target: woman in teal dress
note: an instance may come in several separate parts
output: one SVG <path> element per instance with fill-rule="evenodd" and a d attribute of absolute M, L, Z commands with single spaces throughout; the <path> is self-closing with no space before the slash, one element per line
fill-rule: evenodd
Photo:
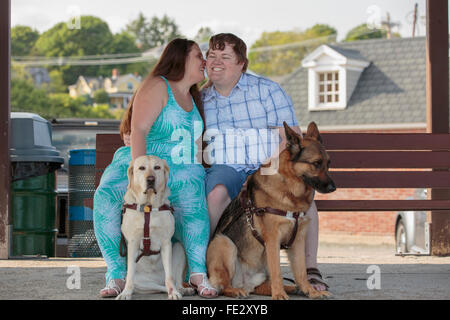
<path fill-rule="evenodd" d="M 121 125 L 121 135 L 130 134 L 131 146 L 118 148 L 112 162 L 105 170 L 94 196 L 94 229 L 98 243 L 107 266 L 106 287 L 99 292 L 102 297 L 115 297 L 124 289 L 126 273 L 126 259 L 119 255 L 121 214 L 123 199 L 128 184 L 127 169 L 131 160 L 145 154 L 154 155 L 166 160 L 170 169 L 168 185 L 171 191 L 170 202 L 174 208 L 175 224 L 174 240 L 181 241 L 185 249 L 190 273 L 190 283 L 198 289 L 198 293 L 204 297 L 217 297 L 217 291 L 209 285 L 206 273 L 206 254 L 209 238 L 209 219 L 206 201 L 204 182 L 205 173 L 201 163 L 196 158 L 197 148 L 203 129 L 203 121 L 197 106 L 202 107 L 197 84 L 204 79 L 205 62 L 198 46 L 195 42 L 184 39 L 175 39 L 168 44 L 156 66 L 137 91 L 131 101 Z"/>

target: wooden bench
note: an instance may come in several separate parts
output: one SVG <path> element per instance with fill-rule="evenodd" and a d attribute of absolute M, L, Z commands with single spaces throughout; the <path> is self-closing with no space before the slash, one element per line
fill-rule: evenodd
<path fill-rule="evenodd" d="M 402 133 L 393 134 L 381 133 L 321 133 L 322 139 L 331 159 L 331 165 L 330 174 L 338 188 L 360 189 L 372 189 L 379 195 L 373 199 L 315 199 L 318 211 L 341 212 L 351 211 L 356 212 L 421 211 L 431 211 L 430 238 L 431 255 L 450 255 L 450 193 L 450 134 Z M 117 148 L 123 145 L 119 134 L 97 134 L 96 186 L 98 185 L 102 172 L 111 161 L 114 153 Z M 386 194 L 378 191 L 378 187 L 382 190 L 401 188 L 413 189 L 426 188 L 431 189 L 431 196 L 424 200 L 392 199 L 381 198 Z"/>
<path fill-rule="evenodd" d="M 330 174 L 338 188 L 415 188 L 450 189 L 450 134 L 402 133 L 395 134 L 359 133 L 321 133 L 322 139 L 331 159 L 331 169 Z M 414 210 L 418 211 L 437 210 L 450 210 L 450 198 L 446 199 L 408 200 L 403 199 L 389 200 L 315 200 L 319 211 L 391 211 Z M 103 171 L 110 162 L 116 149 L 123 145 L 119 134 L 97 134 L 96 143 L 96 185 L 97 187 Z M 392 171 L 394 169 L 402 171 Z"/>

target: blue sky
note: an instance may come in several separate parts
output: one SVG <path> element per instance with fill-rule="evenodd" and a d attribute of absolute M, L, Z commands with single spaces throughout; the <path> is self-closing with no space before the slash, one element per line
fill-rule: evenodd
<path fill-rule="evenodd" d="M 386 12 L 390 13 L 391 21 L 400 23 L 400 26 L 393 29 L 404 37 L 410 37 L 412 30 L 412 15 L 414 4 L 418 2 L 419 16 L 425 16 L 426 0 L 282 0 L 228 0 L 224 1 L 204 0 L 129 0 L 123 1 L 107 0 L 12 0 L 11 22 L 13 26 L 19 24 L 30 26 L 42 32 L 48 29 L 58 22 L 67 21 L 73 14 L 90 15 L 97 16 L 108 22 L 112 32 L 118 32 L 141 11 L 148 17 L 155 15 L 160 17 L 165 14 L 174 19 L 185 36 L 193 37 L 201 26 L 209 26 L 215 33 L 222 32 L 233 32 L 245 40 L 249 46 L 265 31 L 284 31 L 296 29 L 303 30 L 317 23 L 327 23 L 338 30 L 338 40 L 341 40 L 350 29 L 359 24 L 369 22 L 376 25 L 386 17 Z M 420 35 L 425 35 L 425 28 L 424 19 L 419 19 L 418 30 Z"/>

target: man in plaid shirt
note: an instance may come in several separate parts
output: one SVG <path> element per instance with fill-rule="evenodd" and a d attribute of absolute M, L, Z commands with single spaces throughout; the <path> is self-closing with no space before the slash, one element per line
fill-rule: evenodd
<path fill-rule="evenodd" d="M 286 140 L 283 125 L 283 120 L 297 132 L 301 134 L 290 97 L 284 91 L 278 84 L 268 79 L 246 73 L 248 62 L 245 43 L 235 35 L 227 33 L 214 35 L 210 40 L 206 57 L 206 69 L 211 85 L 202 90 L 203 110 L 206 130 L 204 139 L 210 143 L 205 151 L 208 155 L 208 147 L 213 146 L 206 161 L 213 165 L 206 170 L 205 181 L 208 207 L 210 218 L 210 230 L 212 235 L 223 212 L 234 197 L 238 195 L 247 177 L 258 169 L 263 162 L 272 156 L 277 157 L 276 147 L 281 151 L 285 148 Z M 306 240 L 306 265 L 308 269 L 308 278 L 317 290 L 326 290 L 328 286 L 322 278 L 317 268 L 318 228 L 318 214 L 314 201 L 306 214 L 311 218 Z M 248 139 L 238 139 L 244 136 Z"/>

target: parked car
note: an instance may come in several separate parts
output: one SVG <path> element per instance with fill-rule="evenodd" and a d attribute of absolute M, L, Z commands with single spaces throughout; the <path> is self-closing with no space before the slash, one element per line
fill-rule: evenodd
<path fill-rule="evenodd" d="M 120 120 L 100 119 L 54 119 L 51 121 L 52 127 L 52 141 L 54 145 L 64 159 L 64 163 L 61 168 L 57 171 L 57 223 L 59 244 L 64 244 L 64 238 L 68 237 L 69 228 L 68 219 L 68 165 L 70 150 L 77 149 L 96 149 L 96 133 L 119 133 Z M 57 243 L 57 252 L 58 250 L 58 241 Z"/>
<path fill-rule="evenodd" d="M 428 233 L 426 219 L 426 211 L 401 211 L 397 213 L 395 229 L 396 251 L 398 254 L 403 253 L 408 253 L 423 254 L 428 253 L 429 246 L 428 241 Z M 418 189 L 414 199 L 427 199 L 427 189 Z"/>

